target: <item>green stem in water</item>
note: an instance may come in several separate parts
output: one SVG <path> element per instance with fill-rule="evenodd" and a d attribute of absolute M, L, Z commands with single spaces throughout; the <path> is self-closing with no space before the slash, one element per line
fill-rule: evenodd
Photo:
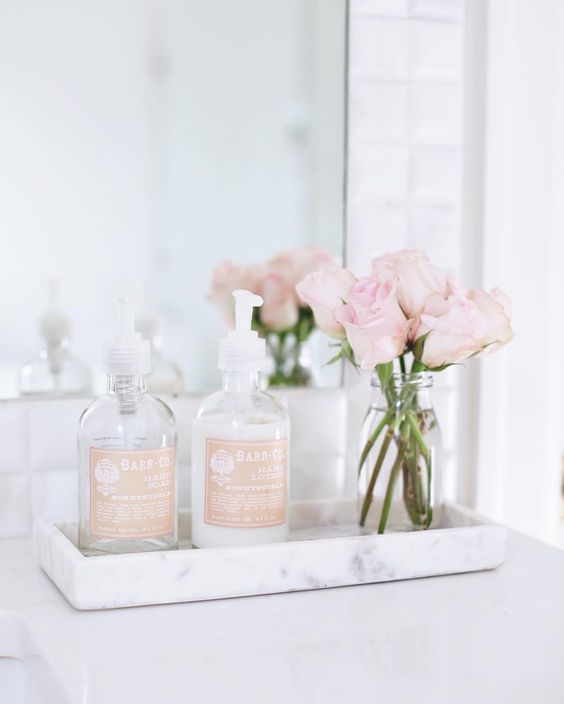
<path fill-rule="evenodd" d="M 379 436 L 385 426 L 389 424 L 393 417 L 393 413 L 387 412 L 376 427 L 372 434 L 368 439 L 363 449 L 359 462 L 359 466 L 358 470 L 360 475 L 363 466 L 371 450 Z"/>
<path fill-rule="evenodd" d="M 403 355 L 402 354 L 399 358 L 399 361 L 401 373 L 405 375 L 406 373 L 406 367 L 405 360 Z"/>
<path fill-rule="evenodd" d="M 383 535 L 387 523 L 395 485 L 402 464 L 404 453 L 404 444 L 402 439 L 400 443 L 395 461 L 391 471 L 386 491 L 380 520 L 378 528 L 378 533 Z"/>
<path fill-rule="evenodd" d="M 428 528 L 431 523 L 432 519 L 431 494 L 432 470 L 432 457 L 420 429 L 418 421 L 410 412 L 407 416 L 407 421 L 411 428 L 414 437 L 418 444 L 425 461 L 427 477 L 427 507 L 428 505 L 427 515 L 425 523 L 425 528 Z"/>
<path fill-rule="evenodd" d="M 423 511 L 421 486 L 420 481 L 420 476 L 418 470 L 418 448 L 412 434 L 408 425 L 408 434 L 406 440 L 405 462 L 410 477 L 410 481 L 412 496 L 406 495 L 406 505 L 409 511 L 411 503 L 415 511 L 410 511 L 410 515 L 413 521 L 417 526 L 420 522 L 420 516 Z M 414 516 L 417 519 L 414 521 Z"/>
<path fill-rule="evenodd" d="M 380 472 L 386 455 L 394 435 L 394 430 L 392 426 L 390 426 L 385 435 L 380 451 L 376 460 L 372 474 L 368 485 L 361 510 L 360 521 L 360 527 L 365 525 L 367 515 L 373 499 L 373 493 L 375 484 Z"/>

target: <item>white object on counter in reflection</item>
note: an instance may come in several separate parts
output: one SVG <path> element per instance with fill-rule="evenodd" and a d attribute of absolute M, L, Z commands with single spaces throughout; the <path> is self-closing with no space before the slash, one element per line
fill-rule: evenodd
<path fill-rule="evenodd" d="M 177 394 L 183 391 L 184 383 L 182 371 L 179 365 L 164 354 L 162 350 L 162 322 L 160 316 L 154 312 L 139 318 L 136 322 L 136 328 L 151 344 L 152 355 L 151 362 L 151 372 L 147 380 L 149 392 L 156 394 Z"/>
<path fill-rule="evenodd" d="M 133 310 L 128 300 L 120 299 L 120 333 L 109 341 L 106 351 L 106 367 L 108 375 L 108 392 L 89 406 L 81 416 L 78 437 L 80 466 L 79 487 L 79 546 L 86 555 L 164 550 L 177 547 L 178 531 L 176 456 L 177 434 L 174 414 L 166 404 L 147 393 L 146 377 L 151 371 L 150 343 L 135 332 Z"/>
<path fill-rule="evenodd" d="M 19 371 L 18 382 L 20 395 L 60 396 L 78 394 L 86 395 L 92 393 L 92 376 L 90 370 L 84 363 L 69 354 L 69 342 L 71 326 L 69 317 L 62 311 L 60 303 L 60 283 L 58 279 L 48 280 L 48 299 L 46 311 L 40 318 L 39 323 L 40 334 L 44 341 L 44 347 L 35 358 L 23 365 Z"/>
<path fill-rule="evenodd" d="M 223 389 L 205 399 L 199 409 L 193 428 L 192 455 L 192 544 L 200 548 L 281 542 L 288 537 L 288 467 L 290 424 L 287 412 L 277 400 L 260 389 L 260 370 L 265 364 L 265 342 L 251 328 L 253 308 L 262 305 L 262 298 L 248 291 L 238 290 L 233 292 L 236 303 L 236 327 L 220 343 L 218 368 L 224 372 Z"/>

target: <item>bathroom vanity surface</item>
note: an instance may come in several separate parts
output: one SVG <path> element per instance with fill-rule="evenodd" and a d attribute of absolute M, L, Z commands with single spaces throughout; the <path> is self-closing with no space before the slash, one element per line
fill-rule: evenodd
<path fill-rule="evenodd" d="M 384 701 L 438 704 L 464 703 L 499 704 L 537 701 L 548 704 L 564 702 L 564 552 L 510 531 L 505 564 L 495 571 L 278 595 L 80 613 L 72 608 L 39 567 L 32 539 L 7 539 L 0 542 L 0 623 L 8 624 L 0 642 L 0 674 L 0 703 L 24 704 L 28 701 L 67 704 L 47 689 L 26 700 L 14 698 L 25 677 L 34 677 L 24 664 L 40 659 L 49 676 L 64 684 L 70 704 L 93 704 L 177 702 L 300 704 Z M 21 673 L 9 663 L 22 663 Z M 14 697 L 6 691 L 13 686 Z"/>

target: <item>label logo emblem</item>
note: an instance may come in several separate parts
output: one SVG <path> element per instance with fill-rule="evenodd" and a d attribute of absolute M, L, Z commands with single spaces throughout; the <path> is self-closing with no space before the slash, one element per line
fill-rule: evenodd
<path fill-rule="evenodd" d="M 211 480 L 220 486 L 230 483 L 231 480 L 229 476 L 235 469 L 235 462 L 232 454 L 223 449 L 218 449 L 212 453 L 209 464 L 213 473 L 211 477 Z"/>
<path fill-rule="evenodd" d="M 113 485 L 118 482 L 120 475 L 117 465 L 111 460 L 106 458 L 100 460 L 96 463 L 94 473 L 95 477 L 99 483 L 96 487 L 96 490 L 106 496 L 117 492 L 117 488 Z"/>

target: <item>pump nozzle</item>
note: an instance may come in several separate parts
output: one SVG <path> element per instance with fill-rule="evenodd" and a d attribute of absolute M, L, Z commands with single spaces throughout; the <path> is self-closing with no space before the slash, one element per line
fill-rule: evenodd
<path fill-rule="evenodd" d="M 134 311 L 131 299 L 124 297 L 118 297 L 119 310 L 120 332 L 121 337 L 127 337 L 136 335 L 134 325 Z"/>
<path fill-rule="evenodd" d="M 247 290 L 234 290 L 233 294 L 235 301 L 235 329 L 229 332 L 227 337 L 220 340 L 219 357 L 219 369 L 226 371 L 257 371 L 263 367 L 265 356 L 265 342 L 252 328 L 252 322 L 253 308 L 261 306 L 264 302 L 261 297 Z"/>
<path fill-rule="evenodd" d="M 47 305 L 44 313 L 40 318 L 40 332 L 49 345 L 57 345 L 70 335 L 70 319 L 62 312 L 60 302 L 60 279 L 56 278 L 47 279 Z"/>
<path fill-rule="evenodd" d="M 253 308 L 262 306 L 263 302 L 262 297 L 247 290 L 233 290 L 233 295 L 235 299 L 235 331 L 239 337 L 252 330 L 252 322 Z"/>
<path fill-rule="evenodd" d="M 119 308 L 119 334 L 108 341 L 106 348 L 106 366 L 109 373 L 117 375 L 135 375 L 151 373 L 150 355 L 150 344 L 148 340 L 142 338 L 141 334 L 135 331 L 134 322 L 134 311 L 131 299 L 121 296 L 118 300 Z"/>

